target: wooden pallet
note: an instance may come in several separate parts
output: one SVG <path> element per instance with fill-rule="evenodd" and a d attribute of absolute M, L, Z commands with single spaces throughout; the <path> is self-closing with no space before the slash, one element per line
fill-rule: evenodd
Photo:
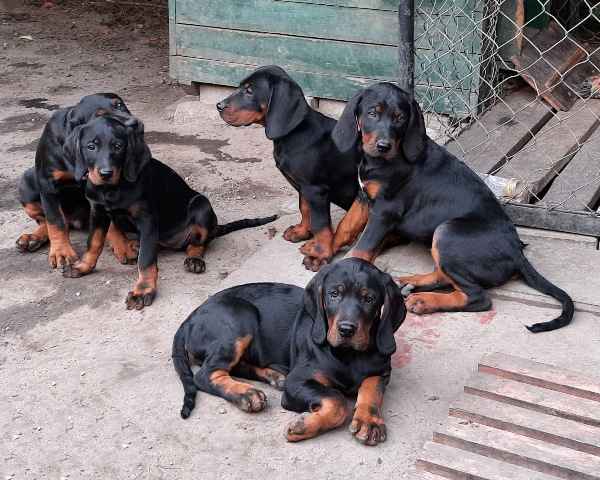
<path fill-rule="evenodd" d="M 454 479 L 497 480 L 600 480 L 600 379 L 591 378 L 576 372 L 503 354 L 487 355 L 480 363 L 478 371 L 465 387 L 464 393 L 450 408 L 445 430 L 434 433 L 432 441 L 426 444 L 416 463 L 418 471 L 408 478 L 428 480 Z"/>
<path fill-rule="evenodd" d="M 493 107 L 454 140 L 447 145 L 448 150 L 457 156 L 478 173 L 520 180 L 529 193 L 520 201 L 512 201 L 505 209 L 515 224 L 520 225 L 600 237 L 600 218 L 590 215 L 590 209 L 595 207 L 600 197 L 600 149 L 600 100 L 593 99 L 577 101 L 569 112 L 555 111 L 536 97 L 536 93 L 527 87 L 510 94 Z M 526 202 L 538 203 L 533 206 Z"/>

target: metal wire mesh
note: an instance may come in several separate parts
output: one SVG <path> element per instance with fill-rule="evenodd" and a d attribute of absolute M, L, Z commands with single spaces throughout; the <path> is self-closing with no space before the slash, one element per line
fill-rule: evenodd
<path fill-rule="evenodd" d="M 416 95 L 426 113 L 426 122 L 430 135 L 482 175 L 491 174 L 487 179 L 497 187 L 505 201 L 533 204 L 552 210 L 556 209 L 579 212 L 600 218 L 600 22 L 600 0 L 415 0 Z"/>

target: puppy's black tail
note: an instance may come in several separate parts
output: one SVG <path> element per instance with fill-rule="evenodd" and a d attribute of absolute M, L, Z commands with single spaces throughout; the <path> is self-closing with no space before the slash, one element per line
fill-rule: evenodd
<path fill-rule="evenodd" d="M 574 305 L 570 296 L 564 291 L 551 283 L 538 272 L 523 255 L 523 258 L 520 272 L 526 284 L 540 292 L 552 297 L 559 301 L 562 305 L 562 312 L 560 316 L 550 321 L 534 324 L 525 328 L 534 333 L 544 332 L 554 330 L 568 325 L 572 320 L 574 313 Z"/>
<path fill-rule="evenodd" d="M 174 338 L 172 352 L 173 365 L 181 380 L 184 390 L 184 396 L 183 405 L 180 413 L 182 418 L 188 418 L 195 406 L 196 393 L 198 389 L 194 383 L 193 375 L 185 347 L 185 330 L 186 326 L 184 322 L 179 328 Z"/>
<path fill-rule="evenodd" d="M 244 219 L 235 221 L 225 224 L 217 226 L 216 235 L 218 237 L 225 235 L 238 230 L 247 228 L 260 226 L 274 221 L 279 217 L 277 215 L 273 215 L 268 217 L 248 219 Z"/>

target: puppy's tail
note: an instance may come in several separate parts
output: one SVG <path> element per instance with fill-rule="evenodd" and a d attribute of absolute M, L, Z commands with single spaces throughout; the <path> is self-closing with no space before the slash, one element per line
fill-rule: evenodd
<path fill-rule="evenodd" d="M 195 405 L 196 394 L 198 390 L 193 380 L 193 373 L 190 366 L 189 361 L 185 347 L 185 330 L 186 326 L 184 322 L 179 328 L 174 338 L 172 352 L 173 365 L 181 380 L 184 390 L 184 396 L 183 405 L 180 413 L 181 417 L 185 419 L 189 417 Z"/>
<path fill-rule="evenodd" d="M 274 221 L 279 217 L 276 215 L 271 215 L 273 216 L 259 218 L 245 219 L 235 221 L 225 224 L 217 226 L 216 236 L 219 237 L 241 229 L 260 226 Z"/>
<path fill-rule="evenodd" d="M 534 324 L 525 328 L 534 333 L 544 332 L 554 330 L 568 325 L 572 320 L 574 313 L 574 305 L 570 296 L 564 291 L 551 283 L 538 272 L 523 255 L 522 259 L 520 272 L 526 284 L 538 291 L 554 298 L 562 304 L 562 312 L 560 316 L 550 321 Z"/>

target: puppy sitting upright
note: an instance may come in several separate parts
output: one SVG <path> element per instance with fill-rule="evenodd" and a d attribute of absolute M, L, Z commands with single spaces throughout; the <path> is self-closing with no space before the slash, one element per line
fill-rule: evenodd
<path fill-rule="evenodd" d="M 382 411 L 383 396 L 391 374 L 391 356 L 396 348 L 394 333 L 404 321 L 406 312 L 400 290 L 389 275 L 361 259 L 344 259 L 321 270 L 304 289 L 290 285 L 274 283 L 260 283 L 237 286 L 217 293 L 192 313 L 175 334 L 173 346 L 173 364 L 184 386 L 184 399 L 181 416 L 186 419 L 194 408 L 197 390 L 222 397 L 247 412 L 258 412 L 266 407 L 266 395 L 249 384 L 233 380 L 232 375 L 266 382 L 283 391 L 282 407 L 297 412 L 310 412 L 289 424 L 286 431 L 287 440 L 293 442 L 311 438 L 342 425 L 352 416 L 350 431 L 362 444 L 375 445 L 386 440 L 386 431 Z M 358 395 L 353 414 L 348 410 L 345 395 Z M 192 373 L 191 365 L 200 366 L 196 373 Z"/>
<path fill-rule="evenodd" d="M 435 270 L 430 273 L 398 278 L 399 283 L 411 285 L 417 290 L 406 298 L 407 309 L 417 315 L 439 311 L 482 311 L 491 308 L 491 301 L 485 289 L 502 285 L 518 274 L 531 287 L 558 300 L 563 308 L 561 315 L 552 321 L 535 324 L 527 328 L 533 332 L 549 331 L 567 325 L 573 317 L 574 305 L 568 294 L 551 283 L 538 273 L 522 252 L 523 245 L 513 224 L 494 195 L 477 174 L 442 147 L 427 137 L 423 116 L 417 103 L 404 91 L 391 83 L 379 83 L 357 93 L 347 105 L 333 133 L 333 138 L 342 150 L 355 148 L 360 142 L 363 154 L 359 172 L 362 187 L 370 202 L 368 216 L 360 219 L 363 223 L 354 226 L 353 231 L 362 233 L 350 255 L 372 262 L 387 241 L 393 236 L 430 245 Z M 446 288 L 446 292 L 433 291 Z"/>
<path fill-rule="evenodd" d="M 274 142 L 274 157 L 276 165 L 292 186 L 298 191 L 301 222 L 288 228 L 283 235 L 286 240 L 296 242 L 307 240 L 314 235 L 314 239 L 301 247 L 300 251 L 305 255 L 305 267 L 315 271 L 331 259 L 334 243 L 344 243 L 348 233 L 339 227 L 334 240 L 331 224 L 330 209 L 331 202 L 346 210 L 350 208 L 358 194 L 357 168 L 360 156 L 356 149 L 341 154 L 330 137 L 336 121 L 310 108 L 299 85 L 290 78 L 284 70 L 276 66 L 266 66 L 258 69 L 240 82 L 240 87 L 231 95 L 216 105 L 224 121 L 233 126 L 246 126 L 252 124 L 264 124 L 266 137 Z"/>
<path fill-rule="evenodd" d="M 22 234 L 16 241 L 17 248 L 22 252 L 32 252 L 37 250 L 50 240 L 49 263 L 52 268 L 61 268 L 76 261 L 78 257 L 70 242 L 68 230 L 70 226 L 79 228 L 87 224 L 89 216 L 89 203 L 85 198 L 83 187 L 75 180 L 75 165 L 68 159 L 64 157 L 63 146 L 65 140 L 77 126 L 85 123 L 100 114 L 119 112 L 130 114 L 124 102 L 118 95 L 111 93 L 100 93 L 83 97 L 77 105 L 55 111 L 44 129 L 37 148 L 35 158 L 35 167 L 26 170 L 19 183 L 19 199 L 27 214 L 39 224 L 35 232 Z M 118 229 L 111 225 L 108 237 L 116 257 L 122 263 L 134 263 L 137 256 L 137 250 L 132 242 L 128 241 Z"/>
<path fill-rule="evenodd" d="M 111 218 L 123 231 L 138 233 L 140 238 L 138 264 L 140 276 L 126 299 L 127 309 L 140 309 L 151 304 L 156 294 L 158 272 L 157 263 L 157 253 L 159 245 L 173 249 L 186 250 L 185 268 L 192 273 L 202 273 L 206 269 L 203 257 L 208 243 L 214 238 L 242 228 L 257 226 L 276 220 L 276 216 L 264 218 L 241 220 L 218 226 L 217 218 L 207 198 L 189 187 L 179 175 L 166 165 L 151 157 L 150 150 L 144 141 L 142 121 L 130 116 L 105 115 L 76 128 L 65 143 L 65 154 L 75 162 L 75 178 L 87 177 L 86 195 L 91 204 L 90 233 L 88 240 L 88 249 L 82 259 L 65 270 L 64 275 L 68 277 L 77 277 L 90 273 L 95 267 L 102 250 L 107 229 Z"/>

